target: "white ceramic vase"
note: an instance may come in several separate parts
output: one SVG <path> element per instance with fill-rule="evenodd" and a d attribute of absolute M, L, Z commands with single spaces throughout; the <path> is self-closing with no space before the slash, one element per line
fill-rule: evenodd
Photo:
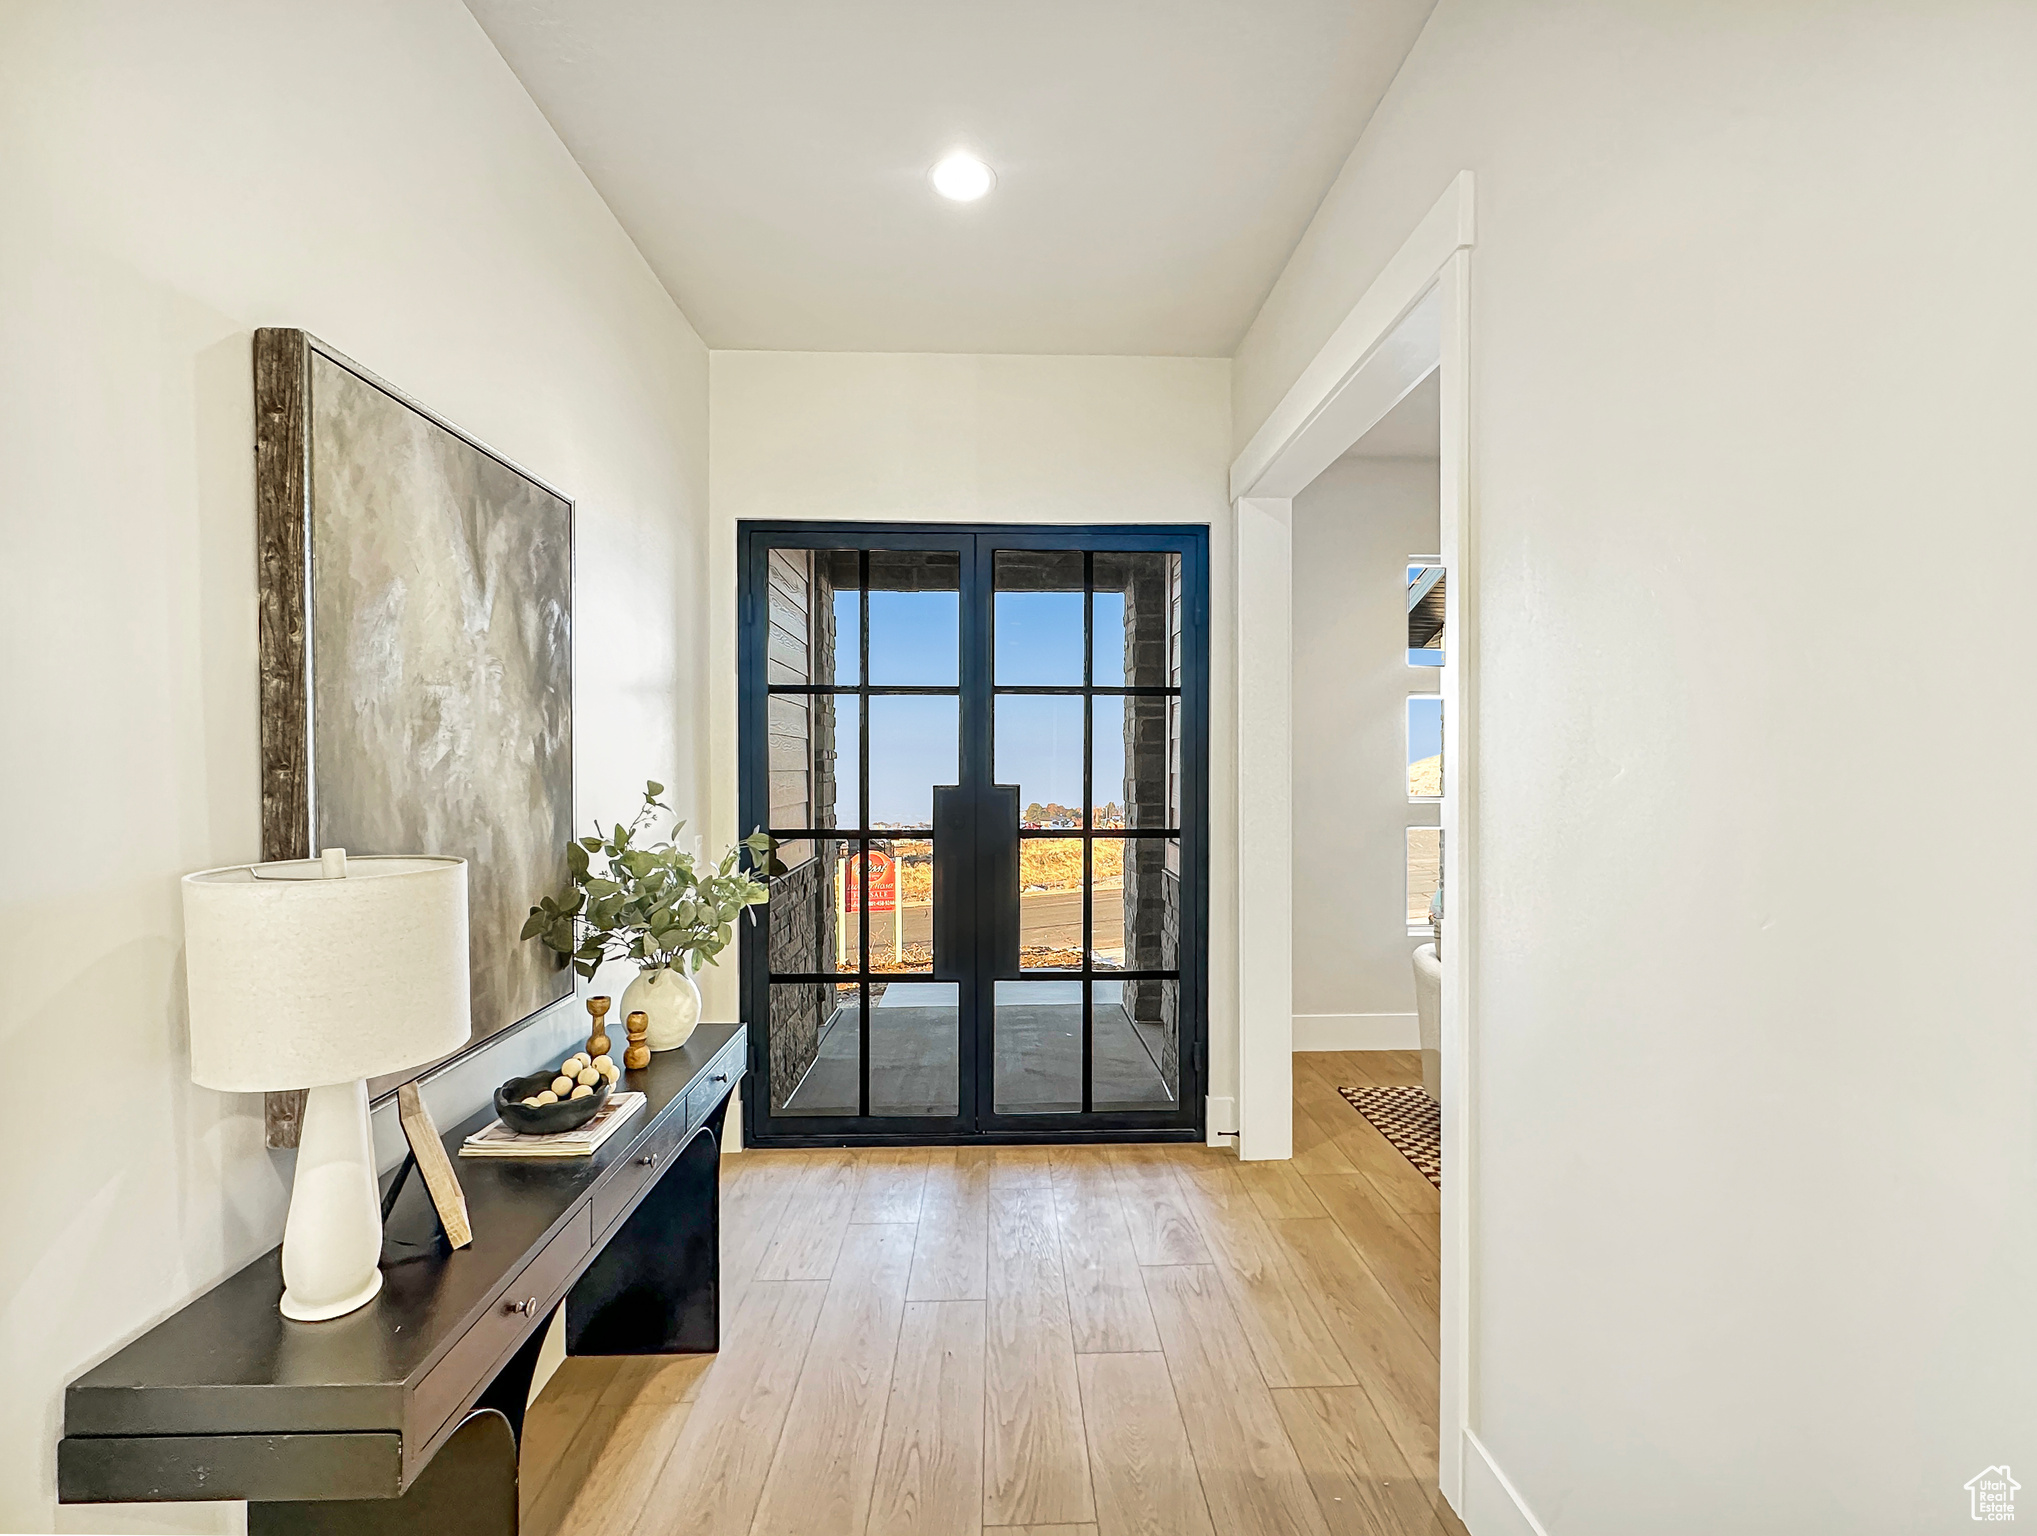
<path fill-rule="evenodd" d="M 703 1000 L 694 981 L 685 971 L 676 967 L 644 968 L 623 992 L 619 1010 L 624 1022 L 633 1011 L 647 1014 L 646 1044 L 652 1052 L 672 1050 L 685 1044 L 699 1022 Z"/>

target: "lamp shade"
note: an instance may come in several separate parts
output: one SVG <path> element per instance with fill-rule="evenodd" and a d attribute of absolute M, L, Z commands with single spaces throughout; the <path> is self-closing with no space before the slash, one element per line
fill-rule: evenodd
<path fill-rule="evenodd" d="M 309 1088 L 392 1072 L 448 1054 L 466 1044 L 471 1029 L 466 861 L 424 856 L 356 857 L 328 849 L 327 859 L 235 866 L 187 875 L 183 887 L 193 1080 L 227 1092 Z"/>

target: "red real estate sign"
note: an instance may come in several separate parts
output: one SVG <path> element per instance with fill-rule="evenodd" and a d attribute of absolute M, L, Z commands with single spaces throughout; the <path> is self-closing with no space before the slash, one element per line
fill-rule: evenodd
<path fill-rule="evenodd" d="M 869 911 L 873 913 L 889 913 L 897 910 L 898 864 L 893 857 L 873 849 L 869 854 Z M 854 859 L 843 865 L 843 912 L 862 911 L 860 883 Z"/>

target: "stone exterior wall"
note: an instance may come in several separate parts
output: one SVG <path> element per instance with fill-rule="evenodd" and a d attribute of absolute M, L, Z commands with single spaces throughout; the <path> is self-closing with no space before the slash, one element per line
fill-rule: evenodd
<path fill-rule="evenodd" d="M 773 972 L 820 972 L 834 969 L 835 925 L 832 846 L 807 843 L 782 850 L 799 860 L 769 885 L 767 963 Z M 768 1050 L 771 1104 L 781 1110 L 818 1053 L 822 1035 L 835 1011 L 834 987 L 827 983 L 774 984 L 769 1002 Z M 811 680 L 833 677 L 836 640 L 834 601 L 837 556 L 821 552 L 812 558 L 804 600 Z M 836 760 L 835 700 L 815 695 L 810 714 L 809 811 L 814 826 L 834 826 L 839 767 Z"/>
<path fill-rule="evenodd" d="M 1127 969 L 1173 969 L 1179 966 L 1179 880 L 1167 867 L 1167 845 L 1159 839 L 1130 839 L 1126 846 L 1123 909 Z M 1098 587 L 1104 586 L 1106 570 L 1122 574 L 1125 603 L 1124 669 L 1127 686 L 1163 686 L 1175 681 L 1171 639 L 1171 584 L 1165 556 L 1098 556 Z M 1127 698 L 1125 705 L 1126 821 L 1134 829 L 1169 826 L 1170 709 L 1167 698 Z M 1151 980 L 1125 983 L 1125 1007 L 1136 1023 L 1161 1025 L 1163 1071 L 1171 1087 L 1178 1084 L 1178 986 Z"/>
<path fill-rule="evenodd" d="M 816 955 L 831 955 L 832 897 L 821 860 L 810 858 L 773 881 L 766 917 L 769 937 L 768 963 L 774 971 L 811 971 Z M 772 1107 L 780 1110 L 816 1056 L 822 1031 L 832 1007 L 828 983 L 773 984 L 767 1033 Z"/>

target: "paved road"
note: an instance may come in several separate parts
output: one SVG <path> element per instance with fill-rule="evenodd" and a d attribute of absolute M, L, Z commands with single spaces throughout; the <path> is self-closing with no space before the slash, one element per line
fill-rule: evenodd
<path fill-rule="evenodd" d="M 1080 891 L 1030 892 L 1021 896 L 1021 946 L 1077 947 L 1081 942 L 1082 906 Z M 1097 891 L 1094 914 L 1096 947 L 1103 949 L 1122 948 L 1123 913 L 1121 891 Z M 908 945 L 931 942 L 931 907 L 923 904 L 905 906 L 901 912 L 903 940 Z M 891 916 L 879 913 L 873 917 L 872 943 L 880 950 L 888 948 L 892 930 Z"/>

